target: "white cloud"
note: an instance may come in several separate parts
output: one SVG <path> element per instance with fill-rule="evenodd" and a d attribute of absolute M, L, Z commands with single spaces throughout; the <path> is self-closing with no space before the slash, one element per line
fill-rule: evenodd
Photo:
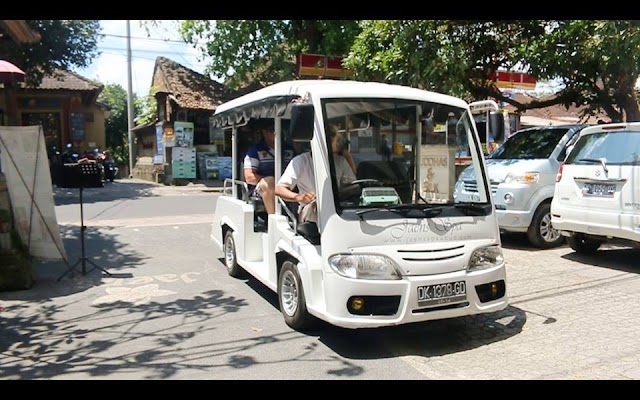
<path fill-rule="evenodd" d="M 150 28 L 150 38 L 138 20 L 130 20 L 132 91 L 139 96 L 147 95 L 151 85 L 156 56 L 163 56 L 197 72 L 203 73 L 206 64 L 198 60 L 198 53 L 191 45 L 175 42 L 180 40 L 177 30 L 177 22 L 172 20 L 159 21 L 159 26 Z M 101 53 L 88 68 L 75 70 L 75 72 L 87 78 L 99 81 L 104 84 L 117 84 L 128 90 L 127 33 L 127 20 L 101 20 L 102 33 L 106 36 L 99 41 L 97 50 Z M 168 39 L 173 41 L 163 41 Z"/>

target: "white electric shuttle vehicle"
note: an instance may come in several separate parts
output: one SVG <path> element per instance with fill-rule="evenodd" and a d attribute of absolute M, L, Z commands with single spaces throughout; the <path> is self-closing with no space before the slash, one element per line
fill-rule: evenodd
<path fill-rule="evenodd" d="M 287 324 L 294 329 L 303 330 L 318 319 L 345 328 L 371 328 L 500 311 L 508 306 L 505 265 L 498 226 L 485 164 L 472 113 L 498 109 L 494 101 L 485 101 L 469 104 L 458 98 L 403 86 L 365 82 L 321 80 L 307 81 L 301 80 L 275 84 L 220 105 L 211 119 L 212 126 L 224 140 L 232 159 L 232 178 L 224 181 L 224 193 L 218 198 L 210 237 L 223 252 L 227 272 L 235 278 L 248 273 L 278 294 L 280 310 Z M 298 153 L 311 151 L 315 178 L 318 223 L 298 222 L 298 205 L 276 198 L 276 213 L 266 214 L 262 200 L 243 180 L 242 161 L 249 146 L 257 140 L 253 123 L 272 118 L 275 128 L 275 177 L 276 183 L 284 170 L 283 149 L 293 148 Z M 462 150 L 470 156 L 478 192 L 472 201 L 458 202 L 453 198 L 456 153 Z M 355 181 L 341 182 L 335 179 L 334 152 L 327 136 L 328 129 L 336 129 L 345 139 L 343 144 L 355 162 Z M 443 144 L 427 144 L 427 135 L 447 136 Z M 383 140 L 390 141 L 391 152 L 378 151 Z"/>

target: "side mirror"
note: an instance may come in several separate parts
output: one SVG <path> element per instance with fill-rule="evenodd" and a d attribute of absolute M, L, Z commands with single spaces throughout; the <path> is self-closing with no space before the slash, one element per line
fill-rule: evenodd
<path fill-rule="evenodd" d="M 490 131 L 493 135 L 494 141 L 497 143 L 501 143 L 504 138 L 505 128 L 504 117 L 501 112 L 491 112 L 489 116 L 489 125 Z"/>
<path fill-rule="evenodd" d="M 291 107 L 291 114 L 290 131 L 293 142 L 310 142 L 313 136 L 314 126 L 314 108 L 312 103 L 294 103 Z"/>

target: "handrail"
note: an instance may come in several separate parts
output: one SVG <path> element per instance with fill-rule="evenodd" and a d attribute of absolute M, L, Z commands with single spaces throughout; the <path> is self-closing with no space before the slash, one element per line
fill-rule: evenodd
<path fill-rule="evenodd" d="M 245 181 L 227 178 L 223 182 L 223 194 L 229 196 L 233 196 L 233 186 L 236 185 L 243 187 L 243 192 L 242 199 L 246 202 L 250 201 L 248 197 L 249 189 L 247 184 Z"/>
<path fill-rule="evenodd" d="M 288 207 L 286 202 L 281 198 L 281 197 L 277 196 L 276 197 L 281 204 L 283 206 L 280 208 L 284 209 L 287 215 L 293 222 L 293 228 L 296 233 L 297 231 L 297 226 L 298 222 L 296 217 L 291 211 Z"/>

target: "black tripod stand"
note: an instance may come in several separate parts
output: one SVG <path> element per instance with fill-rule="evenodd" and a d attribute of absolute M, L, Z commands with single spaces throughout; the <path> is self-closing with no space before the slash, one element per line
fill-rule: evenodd
<path fill-rule="evenodd" d="M 81 257 L 68 269 L 58 278 L 59 282 L 66 274 L 75 269 L 78 265 L 82 265 L 82 276 L 94 269 L 98 269 L 111 276 L 109 272 L 99 266 L 85 256 L 85 234 L 86 227 L 84 224 L 83 201 L 83 189 L 89 187 L 103 187 L 100 171 L 97 164 L 92 163 L 88 164 L 65 164 L 63 168 L 63 173 L 65 177 L 64 181 L 65 183 L 63 187 L 68 188 L 79 188 L 79 194 L 81 226 L 80 230 L 81 248 Z M 87 271 L 87 262 L 94 267 L 89 271 Z"/>

